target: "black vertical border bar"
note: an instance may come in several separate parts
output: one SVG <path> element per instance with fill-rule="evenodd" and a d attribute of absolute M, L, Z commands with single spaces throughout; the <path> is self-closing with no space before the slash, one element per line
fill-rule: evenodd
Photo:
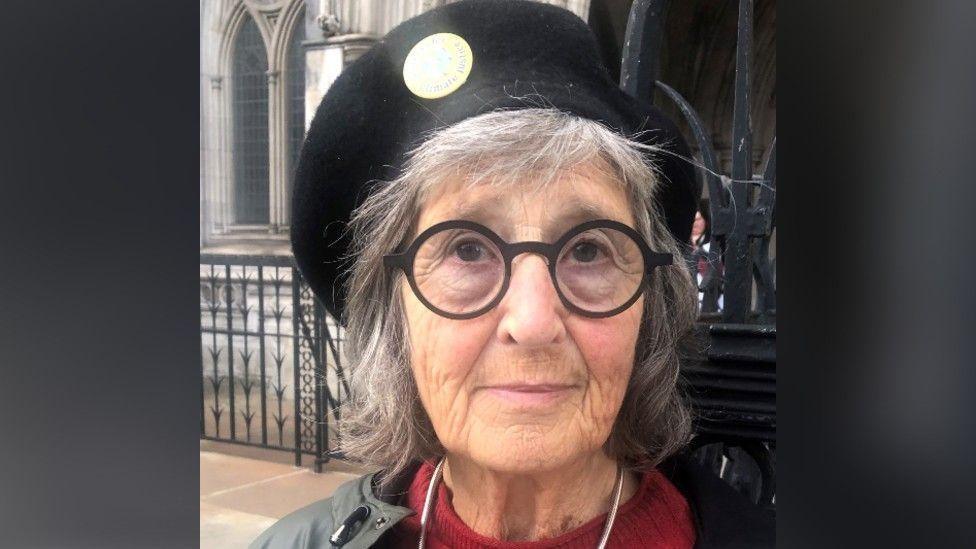
<path fill-rule="evenodd" d="M 341 368 L 336 340 L 333 336 L 329 321 L 331 317 L 323 312 L 323 349 L 323 362 L 325 370 L 320 412 L 323 424 L 322 448 L 320 452 L 320 463 L 327 463 L 330 459 L 330 435 L 328 427 L 330 419 L 334 422 L 334 428 L 337 434 L 334 447 L 339 448 L 339 440 L 338 436 L 340 421 L 336 412 L 341 402 L 337 399 L 341 391 L 340 387 L 341 381 Z M 333 392 L 328 380 L 328 359 L 331 355 L 333 360 L 334 376 L 336 380 L 336 391 Z"/>
<path fill-rule="evenodd" d="M 220 299 L 217 295 L 217 282 L 216 265 L 211 262 L 210 267 L 211 297 L 212 301 L 211 314 L 212 332 L 211 332 L 213 352 L 211 355 L 213 371 L 213 379 L 211 382 L 214 389 L 213 402 L 213 414 L 215 421 L 215 430 L 214 437 L 220 438 L 219 414 L 217 410 L 220 410 L 219 395 L 220 383 L 222 379 L 219 375 L 219 371 L 218 362 L 219 362 L 217 341 L 218 337 L 217 317 L 219 310 L 219 305 Z"/>
<path fill-rule="evenodd" d="M 244 369 L 243 378 L 241 382 L 242 390 L 249 385 L 250 367 L 249 328 L 250 308 L 248 302 L 248 286 L 249 274 L 247 270 L 250 265 L 244 264 L 240 266 L 241 270 L 240 287 L 241 303 L 238 307 L 242 314 L 242 334 L 243 340 L 242 361 Z M 251 443 L 251 421 L 247 418 L 251 415 L 250 406 L 250 391 L 249 389 L 244 392 L 245 402 L 245 409 L 241 416 L 245 418 L 246 438 L 247 443 Z"/>
<path fill-rule="evenodd" d="M 322 393 L 324 387 L 327 383 L 327 369 L 326 346 L 324 342 L 324 334 L 327 329 L 325 322 L 324 308 L 318 299 L 314 299 L 314 324 L 316 345 L 315 350 L 316 355 L 320 359 L 314 363 L 322 365 L 315 369 L 313 378 L 315 386 L 314 391 L 314 417 L 316 425 L 315 431 L 316 435 L 315 448 L 315 472 L 321 472 L 324 443 L 324 431 L 327 419 L 324 411 Z"/>
<path fill-rule="evenodd" d="M 206 413 L 205 400 L 205 385 L 207 380 L 205 375 L 206 361 L 203 352 L 204 345 L 201 340 L 205 337 L 203 330 L 203 313 L 199 314 L 200 330 L 198 330 L 200 335 L 198 343 L 198 354 L 201 366 L 200 371 L 200 433 L 201 437 L 206 436 L 205 425 L 205 417 Z M 200 294 L 202 301 L 203 297 L 202 288 Z"/>
<path fill-rule="evenodd" d="M 299 340 L 300 336 L 299 323 L 302 312 L 300 285 L 301 287 L 300 274 L 297 267 L 291 267 L 292 275 L 292 311 L 293 333 L 293 370 L 294 386 L 293 390 L 294 396 L 294 429 L 295 451 L 295 466 L 301 466 L 302 448 L 300 405 L 301 394 L 300 383 L 300 368 L 301 364 Z"/>
<path fill-rule="evenodd" d="M 264 302 L 265 286 L 263 269 L 263 265 L 258 265 L 258 271 L 259 307 L 258 314 L 259 324 L 258 328 L 259 334 L 259 345 L 260 359 L 259 363 L 260 373 L 260 386 L 261 388 L 260 401 L 262 436 L 261 440 L 263 445 L 267 445 L 267 419 L 266 396 L 266 376 L 265 321 Z"/>
<path fill-rule="evenodd" d="M 226 289 L 226 298 L 225 298 L 227 318 L 228 348 L 227 356 L 228 364 L 229 398 L 229 409 L 230 437 L 232 441 L 236 439 L 235 419 L 236 419 L 234 380 L 233 333 L 233 324 L 232 320 L 233 312 L 233 292 L 231 272 L 231 264 L 225 265 Z"/>
<path fill-rule="evenodd" d="M 734 209 L 734 221 L 726 239 L 724 320 L 733 323 L 744 323 L 751 308 L 751 282 L 750 215 L 749 200 L 752 172 L 752 138 L 750 118 L 750 63 L 752 44 L 753 0 L 740 0 L 739 4 L 734 97 L 732 153 L 731 205 Z"/>
<path fill-rule="evenodd" d="M 621 69 L 619 87 L 631 96 L 653 104 L 655 83 L 659 76 L 660 66 L 659 56 L 663 41 L 666 13 L 671 0 L 636 0 L 631 7 L 628 17 L 627 29 L 622 50 Z"/>
<path fill-rule="evenodd" d="M 201 437 L 206 435 L 205 428 L 205 391 L 204 387 L 205 379 L 202 378 L 200 385 L 200 405 L 201 403 L 200 412 L 200 431 Z M 201 344 L 201 356 L 202 354 L 202 342 Z"/>

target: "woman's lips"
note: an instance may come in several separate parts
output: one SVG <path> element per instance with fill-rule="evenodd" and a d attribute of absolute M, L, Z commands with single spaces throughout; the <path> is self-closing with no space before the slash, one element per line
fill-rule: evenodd
<path fill-rule="evenodd" d="M 485 387 L 481 389 L 491 396 L 516 406 L 524 407 L 541 406 L 551 404 L 566 397 L 576 389 L 575 385 L 553 384 L 517 384 L 515 385 L 498 385 Z"/>

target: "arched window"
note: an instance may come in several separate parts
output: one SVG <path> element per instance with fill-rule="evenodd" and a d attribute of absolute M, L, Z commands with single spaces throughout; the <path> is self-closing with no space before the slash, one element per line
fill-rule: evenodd
<path fill-rule="evenodd" d="M 304 17 L 299 16 L 296 21 L 295 27 L 292 33 L 288 47 L 286 73 L 287 97 L 287 108 L 288 170 L 286 182 L 287 196 L 290 196 L 295 171 L 305 132 L 305 57 L 302 43 L 305 37 Z"/>
<path fill-rule="evenodd" d="M 233 56 L 233 167 L 234 175 L 233 194 L 235 224 L 269 224 L 269 179 L 268 60 L 264 43 L 256 23 L 248 17 L 237 35 Z"/>

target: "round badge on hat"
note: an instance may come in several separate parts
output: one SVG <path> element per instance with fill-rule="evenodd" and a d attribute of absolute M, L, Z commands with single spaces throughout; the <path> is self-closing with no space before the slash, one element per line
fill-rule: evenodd
<path fill-rule="evenodd" d="M 411 49 L 404 62 L 403 71 L 404 83 L 413 94 L 424 99 L 435 99 L 444 97 L 456 91 L 467 79 L 472 67 L 473 55 L 469 44 L 460 36 L 450 33 L 438 33 L 425 37 Z"/>

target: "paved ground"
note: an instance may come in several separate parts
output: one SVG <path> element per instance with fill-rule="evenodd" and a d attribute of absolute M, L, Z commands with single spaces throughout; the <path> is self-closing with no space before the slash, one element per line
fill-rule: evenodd
<path fill-rule="evenodd" d="M 201 440 L 200 463 L 200 547 L 204 549 L 243 548 L 262 531 L 284 515 L 309 503 L 330 496 L 339 485 L 361 474 L 362 470 L 350 464 L 334 461 L 326 466 L 327 472 L 316 474 L 307 466 L 295 467 L 293 454 Z"/>

